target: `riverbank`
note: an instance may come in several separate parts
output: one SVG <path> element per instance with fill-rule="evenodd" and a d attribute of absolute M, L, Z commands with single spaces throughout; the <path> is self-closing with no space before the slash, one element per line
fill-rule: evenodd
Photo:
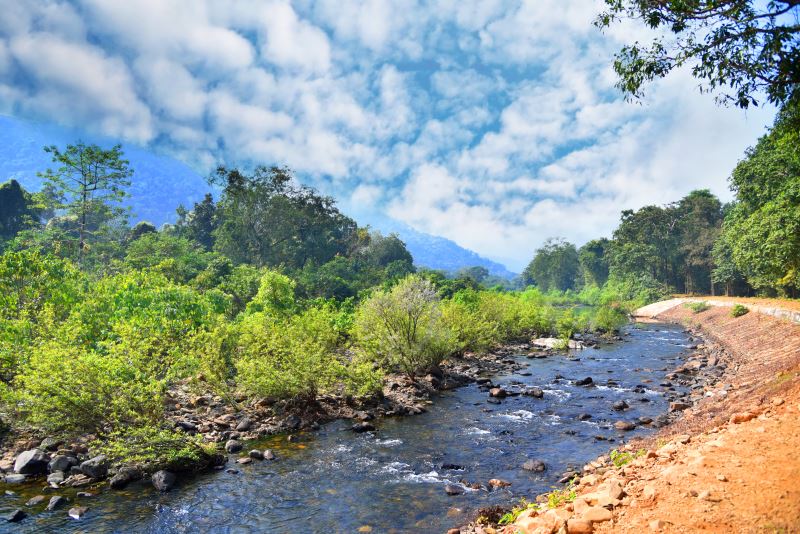
<path fill-rule="evenodd" d="M 715 357 L 726 361 L 724 372 L 715 380 L 694 391 L 692 405 L 685 408 L 682 417 L 653 436 L 627 444 L 615 463 L 607 454 L 586 465 L 573 493 L 563 492 L 563 502 L 552 508 L 524 510 L 511 526 L 473 525 L 461 532 L 517 534 L 565 532 L 793 532 L 800 528 L 800 490 L 797 485 L 800 469 L 796 451 L 800 449 L 800 327 L 789 320 L 756 311 L 734 318 L 728 306 L 714 306 L 697 313 L 679 304 L 656 306 L 639 313 L 656 319 L 685 325 L 694 334 L 703 336 L 706 341 L 699 349 L 705 355 L 689 367 L 708 368 Z"/>

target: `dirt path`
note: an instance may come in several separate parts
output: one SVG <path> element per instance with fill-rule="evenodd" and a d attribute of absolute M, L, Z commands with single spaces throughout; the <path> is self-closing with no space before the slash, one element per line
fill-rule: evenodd
<path fill-rule="evenodd" d="M 623 466 L 613 466 L 605 456 L 586 466 L 574 501 L 547 511 L 524 511 L 515 524 L 501 529 L 485 528 L 485 532 L 521 533 L 660 532 L 754 532 L 787 533 L 800 532 L 800 324 L 755 311 L 734 319 L 727 305 L 719 305 L 697 314 L 680 305 L 683 300 L 652 307 L 644 313 L 662 320 L 680 322 L 705 336 L 709 343 L 697 350 L 706 353 L 706 362 L 724 353 L 727 370 L 720 381 L 697 392 L 698 402 L 679 420 L 648 440 L 629 444 L 626 449 L 636 456 Z"/>

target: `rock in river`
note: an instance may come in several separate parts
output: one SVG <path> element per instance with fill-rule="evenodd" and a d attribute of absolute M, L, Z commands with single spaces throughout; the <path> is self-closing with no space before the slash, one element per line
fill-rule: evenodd
<path fill-rule="evenodd" d="M 522 466 L 524 470 L 536 472 L 542 472 L 546 470 L 546 465 L 543 461 L 536 459 L 532 459 L 525 462 Z"/>
<path fill-rule="evenodd" d="M 587 378 L 577 380 L 573 383 L 577 386 L 587 386 L 592 384 L 594 380 L 590 377 L 585 377 Z"/>
<path fill-rule="evenodd" d="M 353 432 L 360 433 L 371 431 L 375 431 L 375 426 L 368 422 L 359 422 L 352 425 L 351 429 Z"/>
<path fill-rule="evenodd" d="M 523 395 L 530 396 L 536 398 L 543 398 L 544 394 L 543 390 L 540 388 L 536 387 L 532 387 L 527 389 L 523 392 Z"/>
<path fill-rule="evenodd" d="M 496 388 L 491 388 L 489 391 L 489 396 L 492 397 L 499 398 L 503 398 L 507 397 L 508 393 L 505 389 L 498 387 L 494 387 Z"/>
<path fill-rule="evenodd" d="M 635 429 L 636 425 L 632 422 L 626 421 L 619 420 L 621 421 L 617 421 L 614 425 L 617 430 L 625 431 L 629 431 Z"/>
<path fill-rule="evenodd" d="M 240 441 L 234 440 L 230 440 L 226 442 L 225 447 L 226 452 L 231 453 L 235 453 L 241 451 L 243 447 Z"/>
<path fill-rule="evenodd" d="M 151 482 L 156 489 L 162 492 L 166 492 L 170 490 L 174 485 L 176 481 L 176 476 L 171 472 L 164 470 L 160 470 L 153 474 L 151 478 Z"/>
<path fill-rule="evenodd" d="M 6 522 L 18 522 L 25 518 L 28 515 L 24 511 L 20 509 L 16 509 L 5 516 Z"/>
<path fill-rule="evenodd" d="M 77 519 L 81 519 L 88 511 L 88 507 L 74 507 L 69 509 L 68 514 L 70 518 Z"/>
<path fill-rule="evenodd" d="M 622 411 L 628 408 L 629 408 L 629 406 L 627 402 L 623 400 L 620 400 L 615 402 L 612 406 L 613 409 L 617 411 Z"/>
<path fill-rule="evenodd" d="M 53 496 L 50 500 L 47 506 L 47 510 L 50 511 L 54 510 L 58 508 L 67 502 L 67 499 L 62 496 Z"/>
<path fill-rule="evenodd" d="M 106 455 L 100 455 L 80 463 L 80 468 L 83 473 L 91 478 L 97 479 L 104 478 L 108 473 L 108 463 Z"/>
<path fill-rule="evenodd" d="M 450 484 L 449 484 L 445 486 L 445 492 L 449 495 L 453 496 L 455 495 L 459 495 L 464 494 L 465 490 L 462 486 Z"/>
<path fill-rule="evenodd" d="M 49 460 L 48 454 L 39 449 L 32 449 L 22 452 L 16 459 L 14 465 L 14 472 L 20 474 L 31 475 L 46 474 Z"/>

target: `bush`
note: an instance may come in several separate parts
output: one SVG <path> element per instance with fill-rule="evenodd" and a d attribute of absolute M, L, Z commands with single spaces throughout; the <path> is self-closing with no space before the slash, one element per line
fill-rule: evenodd
<path fill-rule="evenodd" d="M 592 319 L 592 329 L 602 333 L 609 333 L 618 332 L 628 321 L 627 315 L 620 310 L 609 306 L 599 306 L 594 312 Z"/>
<path fill-rule="evenodd" d="M 14 381 L 15 391 L 11 394 L 21 418 L 29 424 L 49 431 L 92 432 L 104 429 L 118 428 L 153 421 L 160 417 L 163 411 L 164 381 L 155 379 L 132 364 L 130 360 L 118 354 L 101 355 L 94 351 L 52 343 L 39 348 Z"/>
<path fill-rule="evenodd" d="M 456 337 L 447 327 L 442 317 L 440 301 L 435 288 L 430 282 L 416 275 L 410 275 L 398 283 L 393 289 L 378 291 L 360 305 L 356 313 L 355 332 L 358 348 L 362 355 L 385 369 L 398 370 L 412 376 L 417 372 L 438 364 L 447 356 L 457 351 L 458 343 Z"/>
<path fill-rule="evenodd" d="M 704 301 L 699 302 L 689 302 L 684 305 L 691 310 L 694 314 L 700 313 L 709 309 L 710 305 Z"/>
<path fill-rule="evenodd" d="M 150 425 L 128 428 L 113 432 L 92 443 L 91 448 L 94 453 L 106 455 L 112 463 L 122 463 L 126 465 L 139 467 L 145 472 L 153 472 L 163 469 L 178 471 L 194 470 L 208 465 L 216 453 L 215 444 L 204 443 L 200 436 L 190 436 L 182 432 Z"/>
<path fill-rule="evenodd" d="M 288 277 L 276 271 L 268 270 L 262 275 L 260 282 L 258 291 L 254 297 L 247 305 L 247 312 L 251 313 L 260 312 L 264 312 L 275 317 L 285 317 L 291 314 L 295 308 L 295 282 Z"/>
<path fill-rule="evenodd" d="M 735 304 L 732 309 L 730 314 L 734 317 L 739 317 L 749 313 L 750 309 L 745 306 L 740 304 Z"/>

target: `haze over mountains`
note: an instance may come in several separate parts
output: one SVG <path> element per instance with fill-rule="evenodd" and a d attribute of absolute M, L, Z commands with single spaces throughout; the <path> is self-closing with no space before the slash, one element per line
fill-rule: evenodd
<path fill-rule="evenodd" d="M 147 220 L 158 226 L 176 220 L 175 208 L 181 204 L 190 207 L 212 189 L 203 177 L 186 164 L 172 158 L 156 154 L 126 143 L 123 150 L 135 173 L 130 190 L 131 198 L 127 201 L 133 212 L 133 221 Z M 38 190 L 42 184 L 36 173 L 51 166 L 50 156 L 43 151 L 43 146 L 53 144 L 62 147 L 79 139 L 80 135 L 74 131 L 50 125 L 28 122 L 0 115 L 0 183 L 14 178 L 28 190 Z M 453 272 L 463 267 L 476 266 L 486 267 L 492 275 L 510 278 L 516 275 L 503 265 L 488 259 L 445 238 L 420 232 L 405 224 L 386 217 L 379 217 L 368 221 L 358 220 L 359 224 L 368 224 L 384 233 L 397 233 L 403 240 L 412 254 L 416 265 Z M 84 134 L 83 141 L 111 145 L 113 140 L 88 138 Z"/>

